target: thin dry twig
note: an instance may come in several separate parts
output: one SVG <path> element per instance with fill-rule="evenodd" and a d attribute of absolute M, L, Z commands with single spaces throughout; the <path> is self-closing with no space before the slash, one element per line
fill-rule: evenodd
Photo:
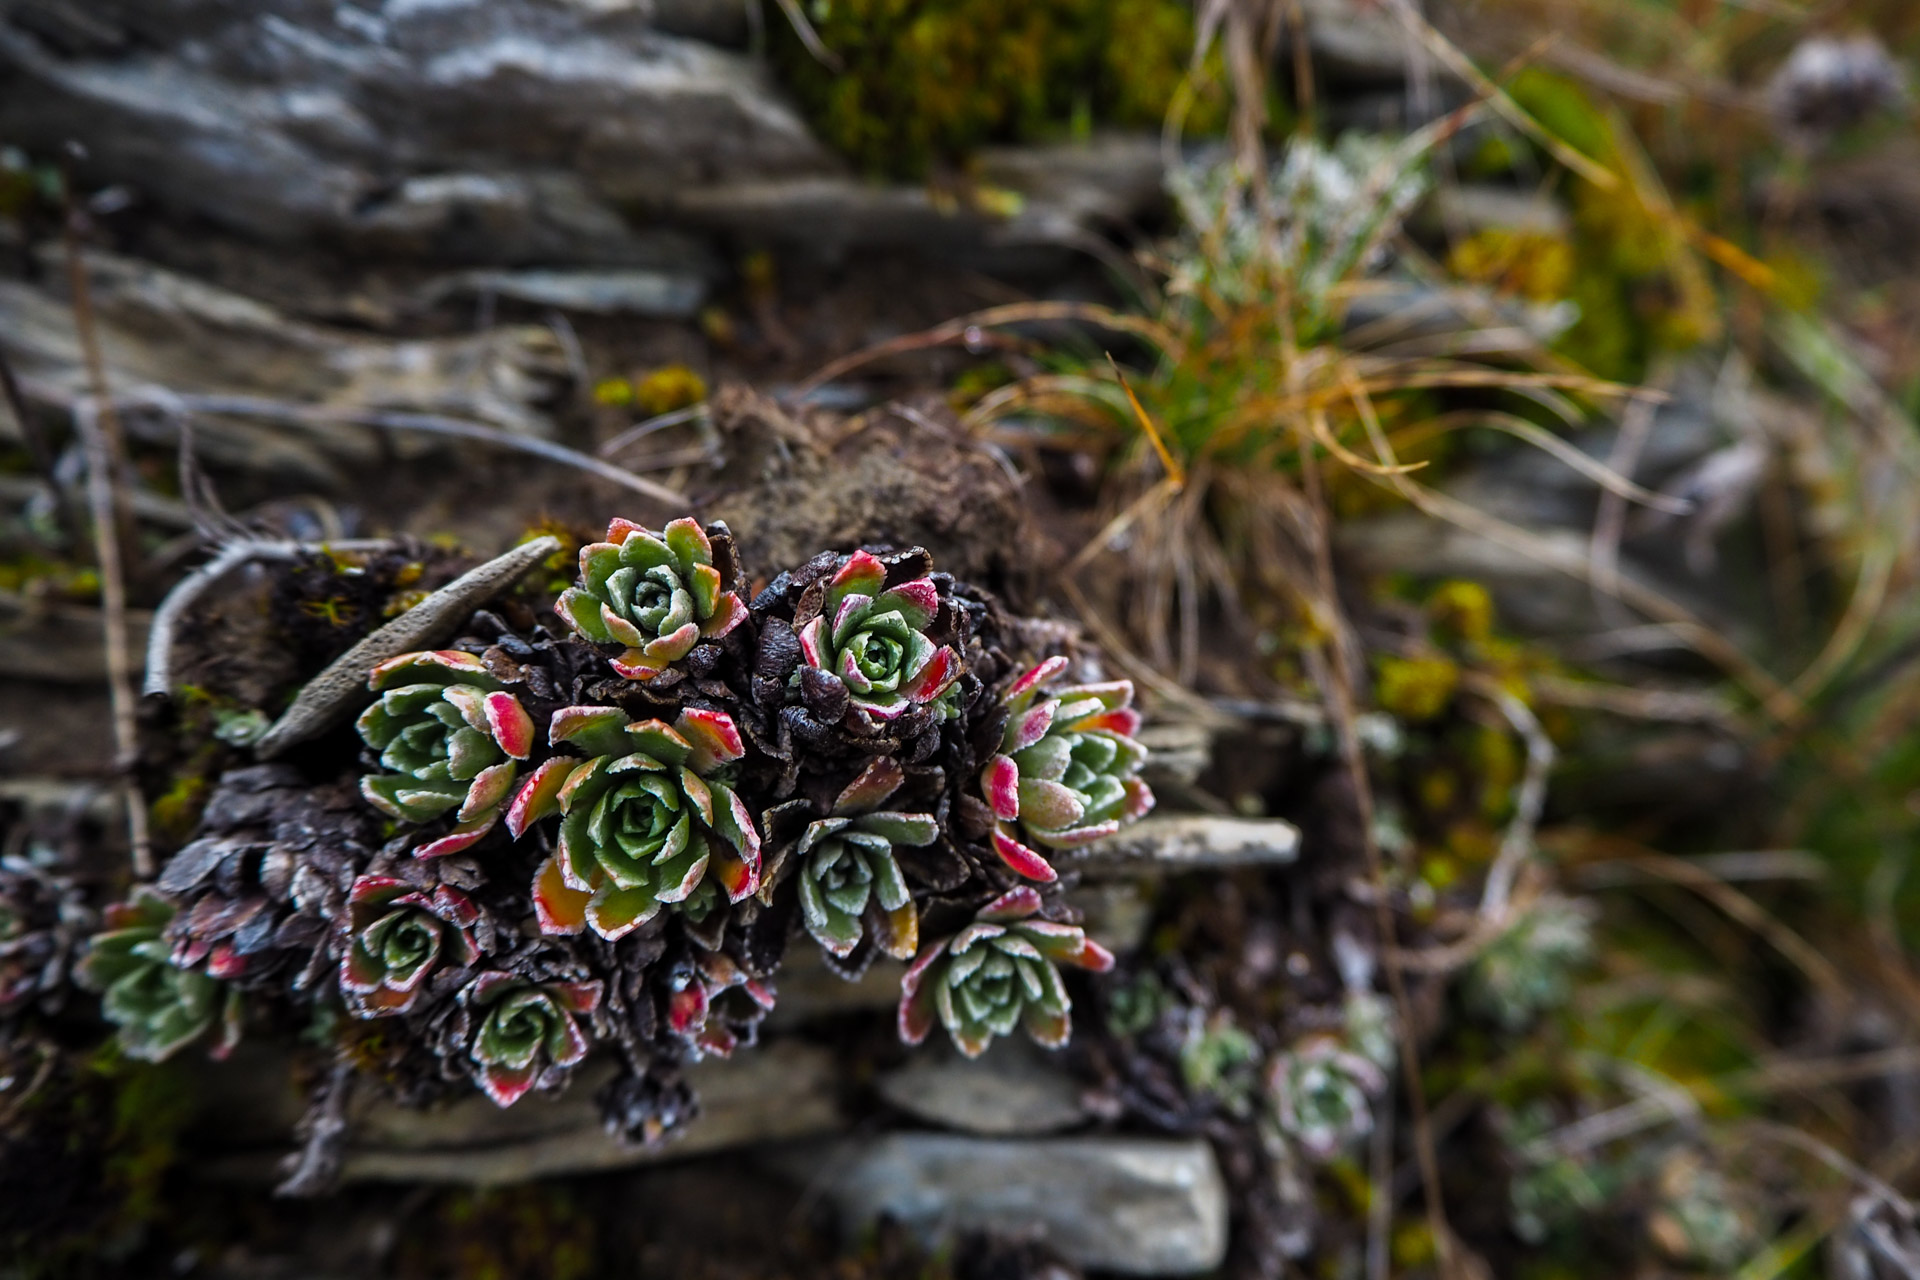
<path fill-rule="evenodd" d="M 861 366 L 890 356 L 968 340 L 969 331 L 1022 323 L 1070 320 L 1084 321 L 1117 332 L 1132 333 L 1164 351 L 1177 351 L 1179 344 L 1171 332 L 1153 321 L 1096 304 L 1058 301 L 1014 303 L 988 308 L 917 333 L 905 335 L 873 345 L 827 364 L 799 385 L 794 392 L 797 399 Z"/>
<path fill-rule="evenodd" d="M 1844 1006 L 1849 1000 L 1849 988 L 1837 968 L 1806 940 L 1753 899 L 1707 869 L 1681 858 L 1649 851 L 1616 860 L 1658 879 L 1693 890 L 1734 920 L 1760 936 L 1826 994 Z"/>
<path fill-rule="evenodd" d="M 1483 96 L 1508 123 L 1544 147 L 1561 164 L 1598 186 L 1611 190 L 1620 184 L 1617 176 L 1568 144 L 1538 122 L 1474 65 L 1472 61 L 1431 25 L 1410 0 L 1388 0 L 1389 7 L 1420 43 Z"/>
<path fill-rule="evenodd" d="M 1498 851 L 1484 885 L 1479 914 L 1490 920 L 1505 919 L 1515 881 L 1522 866 L 1534 850 L 1534 837 L 1544 808 L 1548 776 L 1555 760 L 1555 749 L 1537 717 L 1525 703 L 1492 680 L 1483 677 L 1470 680 L 1471 688 L 1494 704 L 1527 745 L 1527 766 L 1514 800 L 1514 812 L 1503 835 Z"/>
<path fill-rule="evenodd" d="M 439 415 L 297 404 L 260 397 L 168 393 L 166 402 L 188 412 L 258 417 L 273 420 L 307 423 L 340 423 L 393 431 L 411 431 L 472 440 L 537 456 L 590 474 L 655 501 L 684 510 L 693 505 L 689 496 L 605 461 L 551 442 L 514 434 L 501 429 Z"/>
<path fill-rule="evenodd" d="M 600 445 L 595 452 L 598 457 L 605 459 L 614 457 L 632 445 L 658 431 L 698 420 L 708 415 L 710 409 L 705 401 L 697 404 L 674 410 L 645 419 L 618 433 Z"/>
<path fill-rule="evenodd" d="M 775 0 L 779 7 L 808 53 L 829 70 L 837 74 L 844 70 L 844 62 L 826 46 L 796 0 Z"/>
<path fill-rule="evenodd" d="M 1647 688 L 1570 679 L 1545 673 L 1530 676 L 1530 689 L 1540 701 L 1559 706 L 1604 711 L 1627 718 L 1684 723 L 1711 724 L 1731 731 L 1741 729 L 1741 720 L 1725 696 L 1715 693 L 1675 689 Z"/>
<path fill-rule="evenodd" d="M 1309 446 L 1302 449 L 1303 474 L 1307 482 L 1307 497 L 1316 518 L 1309 533 L 1321 607 L 1332 630 L 1322 659 L 1311 663 L 1331 712 L 1354 797 L 1387 982 L 1399 1022 L 1399 1033 L 1395 1038 L 1413 1129 L 1413 1144 L 1421 1178 L 1426 1215 L 1443 1277 L 1454 1272 L 1452 1237 L 1442 1197 L 1437 1152 L 1428 1115 L 1418 1049 L 1412 1038 L 1413 1010 L 1397 936 L 1397 925 L 1387 888 L 1385 858 L 1378 841 L 1371 780 L 1358 730 L 1352 695 L 1354 684 L 1346 640 L 1351 630 L 1341 608 L 1334 573 L 1326 507 L 1316 457 Z M 1321 412 L 1315 410 L 1314 435 L 1330 435 Z M 1290 372 L 1298 368 L 1297 360 L 1287 362 Z"/>
<path fill-rule="evenodd" d="M 1757 850 L 1691 855 L 1688 861 L 1710 875 L 1729 883 L 1790 880 L 1817 881 L 1827 878 L 1829 867 L 1822 855 L 1806 850 Z M 1575 887 L 1588 890 L 1614 888 L 1653 882 L 1663 882 L 1665 878 L 1614 860 L 1575 867 L 1568 878 Z"/>
<path fill-rule="evenodd" d="M 145 803 L 133 773 L 139 754 L 137 707 L 133 687 L 133 656 L 129 632 L 125 569 L 120 541 L 116 535 L 113 456 L 104 431 L 95 419 L 93 397 L 83 397 L 75 401 L 73 420 L 86 457 L 88 505 L 95 533 L 95 552 L 100 573 L 104 643 L 115 746 L 115 768 L 121 775 L 134 871 L 137 877 L 150 878 L 154 870 Z"/>
<path fill-rule="evenodd" d="M 116 756 L 115 769 L 120 773 L 134 873 L 144 880 L 155 873 L 145 803 L 134 773 L 139 754 L 137 701 L 134 689 L 133 655 L 127 616 L 126 548 L 130 545 L 131 507 L 124 482 L 127 455 L 124 436 L 111 398 L 91 301 L 90 286 L 80 240 L 81 224 L 72 203 L 70 187 L 63 183 L 68 193 L 65 245 L 72 310 L 92 395 L 75 399 L 71 416 L 86 459 L 88 503 L 100 576 L 104 640 Z"/>

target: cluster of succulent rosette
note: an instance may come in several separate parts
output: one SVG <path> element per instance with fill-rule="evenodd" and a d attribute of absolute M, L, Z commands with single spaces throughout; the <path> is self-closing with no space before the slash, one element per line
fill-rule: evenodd
<path fill-rule="evenodd" d="M 239 1021 L 246 997 L 339 1010 L 353 1059 L 413 1101 L 476 1086 L 500 1106 L 561 1083 L 600 1044 L 625 1068 L 600 1097 L 611 1128 L 650 1138 L 689 1108 L 675 1067 L 753 1042 L 789 940 L 808 936 L 834 971 L 856 978 L 880 955 L 904 962 L 899 1034 L 916 1044 L 939 1022 L 968 1056 L 1018 1028 L 1049 1048 L 1065 1043 L 1072 1024 L 1063 967 L 1102 970 L 1113 963 L 1061 903 L 1054 864 L 1150 808 L 1130 684 L 1067 680 L 1077 656 L 1033 651 L 1030 637 L 1060 634 L 1010 616 L 989 594 L 937 572 L 924 550 L 825 552 L 750 594 L 728 529 L 680 518 L 657 532 L 620 519 L 581 552 L 579 577 L 546 620 L 515 626 L 484 610 L 445 648 L 397 655 L 366 673 L 370 702 L 333 757 L 316 744 L 299 763 L 238 768 L 220 780 L 197 833 L 96 940 L 83 966 L 130 1050 L 155 1059 Z"/>

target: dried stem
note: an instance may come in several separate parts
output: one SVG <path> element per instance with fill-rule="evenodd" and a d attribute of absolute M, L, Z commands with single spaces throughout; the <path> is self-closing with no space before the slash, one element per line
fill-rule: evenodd
<path fill-rule="evenodd" d="M 1514 801 L 1514 813 L 1504 833 L 1496 857 L 1486 879 L 1479 914 L 1490 920 L 1500 920 L 1506 913 L 1517 876 L 1534 847 L 1534 838 L 1545 802 L 1548 775 L 1555 759 L 1554 746 L 1536 716 L 1519 698 L 1489 679 L 1473 681 L 1474 690 L 1493 703 L 1527 744 L 1527 766 Z"/>
<path fill-rule="evenodd" d="M 89 379 L 92 396 L 76 399 L 71 416 L 86 457 L 88 503 L 101 582 L 104 639 L 115 747 L 115 768 L 121 779 L 134 873 L 144 880 L 155 873 L 144 801 L 134 771 L 140 754 L 132 646 L 127 626 L 126 535 L 131 529 L 130 505 L 123 482 L 126 460 L 125 438 L 112 403 L 96 329 L 86 269 L 81 250 L 78 216 L 69 208 L 66 232 L 66 254 L 75 324 Z"/>
<path fill-rule="evenodd" d="M 795 388 L 797 398 L 857 368 L 888 356 L 969 340 L 970 331 L 1005 325 L 1045 321 L 1080 320 L 1115 331 L 1134 334 L 1166 352 L 1179 346 L 1172 332 L 1150 320 L 1094 304 L 1062 301 L 1006 304 L 967 315 L 923 331 L 880 342 L 829 363 Z"/>
<path fill-rule="evenodd" d="M 1619 583 L 1618 564 L 1627 511 L 1625 495 L 1609 490 L 1601 494 L 1588 552 L 1594 565 L 1592 588 L 1598 608 L 1611 625 L 1620 625 L 1626 619 L 1618 598 Z M 1652 399 L 1638 398 L 1630 402 L 1621 417 L 1620 428 L 1607 463 L 1609 470 L 1630 482 L 1655 420 L 1657 405 Z M 1664 371 L 1653 380 L 1663 384 L 1671 378 Z"/>
<path fill-rule="evenodd" d="M 1456 1272 L 1452 1238 L 1441 1194 L 1437 1155 L 1427 1108 L 1418 1051 L 1413 1042 L 1412 1009 L 1388 886 L 1384 857 L 1377 840 L 1371 781 L 1357 727 L 1352 693 L 1354 678 L 1347 652 L 1348 623 L 1340 606 L 1317 458 L 1309 446 L 1302 449 L 1303 472 L 1310 501 L 1318 517 L 1312 533 L 1312 549 L 1321 600 L 1331 626 L 1331 637 L 1324 647 L 1327 670 L 1320 682 L 1331 710 L 1354 795 L 1387 981 L 1399 1023 L 1399 1033 L 1395 1038 L 1412 1123 L 1415 1154 L 1420 1171 L 1427 1218 L 1443 1278 Z M 1329 434 L 1323 420 L 1316 424 L 1315 435 Z"/>
<path fill-rule="evenodd" d="M 411 431 L 466 439 L 532 454 L 586 472 L 658 502 L 684 510 L 692 505 L 686 494 L 636 475 L 632 471 L 548 441 L 525 437 L 493 427 L 432 414 L 301 405 L 259 397 L 220 395 L 169 395 L 168 403 L 190 412 L 247 416 L 303 423 L 344 423 L 392 431 Z"/>
<path fill-rule="evenodd" d="M 829 70 L 838 73 L 845 69 L 842 60 L 825 45 L 800 7 L 796 0 L 775 0 L 803 46 L 811 56 Z"/>
<path fill-rule="evenodd" d="M 245 539 L 225 543 L 215 555 L 179 581 L 168 593 L 153 616 L 150 628 L 142 695 L 148 697 L 170 695 L 172 687 L 171 658 L 174 632 L 182 618 L 203 593 L 229 572 L 247 562 L 266 559 L 282 560 L 323 550 L 339 552 L 382 551 L 394 545 L 389 540 L 367 540 L 321 543 L 282 542 Z"/>

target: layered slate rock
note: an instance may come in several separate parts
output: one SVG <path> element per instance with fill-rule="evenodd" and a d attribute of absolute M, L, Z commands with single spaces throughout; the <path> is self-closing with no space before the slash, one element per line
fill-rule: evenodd
<path fill-rule="evenodd" d="M 1204 1141 L 1106 1137 L 1006 1140 L 901 1132 L 867 1144 L 852 1143 L 795 1157 L 793 1171 L 825 1179 L 825 1188 L 849 1228 L 858 1229 L 887 1215 L 929 1240 L 976 1228 L 1010 1235 L 1035 1231 L 1072 1263 L 1092 1269 L 1132 1275 L 1192 1275 L 1211 1271 L 1223 1262 L 1228 1242 L 1228 1207 L 1225 1187 L 1211 1147 Z"/>
<path fill-rule="evenodd" d="M 0 3 L 0 132 L 16 144 L 49 151 L 74 137 L 89 148 L 86 177 L 137 184 L 164 205 L 271 242 L 343 236 L 364 246 L 495 260 L 590 261 L 670 266 L 681 260 L 685 247 L 634 234 L 617 207 L 669 187 L 743 178 L 831 172 L 838 168 L 753 58 L 650 27 L 649 6 L 521 0 L 327 5 L 291 0 L 227 6 L 194 0 L 111 0 L 82 7 Z M 708 35 L 701 22 L 673 24 Z"/>

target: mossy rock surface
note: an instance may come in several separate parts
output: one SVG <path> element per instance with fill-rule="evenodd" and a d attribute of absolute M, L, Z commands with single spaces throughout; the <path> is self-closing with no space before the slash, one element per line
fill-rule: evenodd
<path fill-rule="evenodd" d="M 921 178 L 937 165 L 956 163 L 985 143 L 1038 140 L 1083 134 L 1094 124 L 1157 128 L 1187 74 L 1194 33 L 1194 11 L 1182 0 L 814 0 L 805 11 L 839 69 L 819 61 L 784 24 L 774 23 L 773 51 L 776 64 L 822 138 L 870 174 L 901 178 Z M 1191 131 L 1214 132 L 1225 119 L 1220 95 L 1200 93 L 1185 123 Z"/>

